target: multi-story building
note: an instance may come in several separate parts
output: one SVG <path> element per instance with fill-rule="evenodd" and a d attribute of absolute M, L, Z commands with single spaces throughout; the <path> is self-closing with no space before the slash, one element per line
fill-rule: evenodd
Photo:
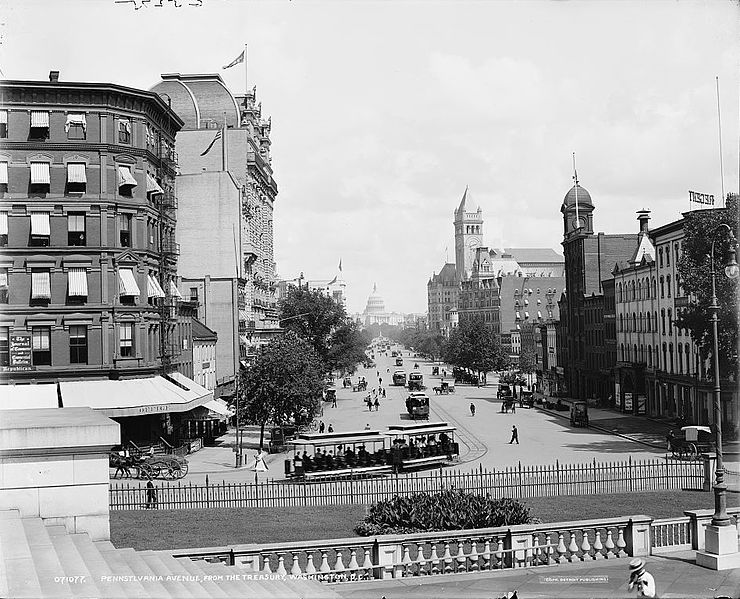
<path fill-rule="evenodd" d="M 611 388 L 615 388 L 616 375 L 615 370 L 615 366 L 617 362 L 617 342 L 616 309 L 615 280 L 613 278 L 602 281 L 603 299 L 603 344 L 604 364 L 602 371 L 607 382 Z M 608 393 L 606 405 L 611 408 L 615 407 L 617 399 L 615 393 Z"/>
<path fill-rule="evenodd" d="M 427 283 L 428 293 L 428 316 L 430 329 L 448 337 L 450 331 L 453 327 L 451 311 L 457 311 L 459 290 L 460 286 L 456 275 L 455 264 L 447 263 L 438 274 L 434 273 Z"/>
<path fill-rule="evenodd" d="M 270 139 L 271 122 L 262 118 L 260 105 L 256 104 L 256 87 L 241 96 L 235 96 L 227 88 L 218 74 L 195 75 L 165 74 L 152 90 L 166 99 L 183 121 L 183 128 L 177 133 L 176 146 L 180 158 L 177 182 L 181 218 L 178 228 L 178 240 L 180 244 L 180 288 L 183 294 L 197 297 L 200 304 L 198 318 L 219 335 L 217 380 L 219 384 L 231 384 L 240 360 L 247 360 L 257 348 L 279 332 L 276 296 L 273 227 L 273 211 L 277 190 L 271 166 Z"/>
<path fill-rule="evenodd" d="M 90 406 L 122 421 L 123 437 L 140 439 L 161 435 L 175 435 L 180 414 L 209 400 L 207 391 L 172 370 L 183 346 L 176 337 L 179 296 L 175 285 L 177 261 L 174 139 L 183 122 L 157 94 L 112 84 L 60 82 L 58 72 L 51 72 L 49 81 L 4 81 L 0 83 L 0 134 L 3 143 L 0 152 L 0 292 L 0 382 L 14 386 L 0 388 L 0 392 L 22 402 L 25 397 L 39 405 Z"/>
<path fill-rule="evenodd" d="M 218 339 L 217 333 L 211 330 L 198 320 L 194 318 L 192 323 L 193 355 L 193 367 L 194 369 L 193 378 L 198 384 L 212 391 L 216 388 L 216 375 L 217 371 L 216 366 L 216 347 Z"/>

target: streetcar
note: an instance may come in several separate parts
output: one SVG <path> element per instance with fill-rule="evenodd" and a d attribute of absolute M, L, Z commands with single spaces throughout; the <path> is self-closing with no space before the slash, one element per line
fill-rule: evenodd
<path fill-rule="evenodd" d="M 429 405 L 430 401 L 428 396 L 425 393 L 415 392 L 410 394 L 405 403 L 408 415 L 412 420 L 419 419 L 429 419 Z"/>
<path fill-rule="evenodd" d="M 446 465 L 459 458 L 459 445 L 455 440 L 455 427 L 445 422 L 422 423 L 392 425 L 388 427 L 387 435 L 392 439 L 391 450 L 391 461 L 393 465 L 394 471 L 406 471 L 421 468 Z"/>
<path fill-rule="evenodd" d="M 421 372 L 417 371 L 414 371 L 409 374 L 408 379 L 408 391 L 421 391 L 425 388 L 423 382 L 423 376 Z"/>
<path fill-rule="evenodd" d="M 395 370 L 392 376 L 393 385 L 398 386 L 406 386 L 406 372 L 403 370 Z"/>
<path fill-rule="evenodd" d="M 285 459 L 285 473 L 288 478 L 306 481 L 317 479 L 383 475 L 392 471 L 388 446 L 388 437 L 379 430 L 365 430 L 336 433 L 303 433 L 291 441 L 293 459 Z"/>
<path fill-rule="evenodd" d="M 398 366 L 403 366 L 403 358 L 399 357 L 398 356 L 395 360 L 395 365 Z"/>

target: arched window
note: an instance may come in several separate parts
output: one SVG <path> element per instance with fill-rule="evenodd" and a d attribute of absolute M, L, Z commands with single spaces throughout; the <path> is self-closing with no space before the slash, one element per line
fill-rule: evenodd
<path fill-rule="evenodd" d="M 671 255 L 670 248 L 670 244 L 666 247 L 665 256 L 666 262 L 666 266 L 670 266 L 670 259 Z"/>
<path fill-rule="evenodd" d="M 674 368 L 673 364 L 674 360 L 673 355 L 673 343 L 669 344 L 669 366 L 671 375 L 674 372 Z"/>
<path fill-rule="evenodd" d="M 657 278 L 653 277 L 652 282 L 652 288 L 651 297 L 653 298 L 657 298 L 657 286 L 656 279 Z"/>
<path fill-rule="evenodd" d="M 691 360 L 690 347 L 688 343 L 684 344 L 686 359 L 686 366 L 687 374 L 692 374 L 692 367 Z"/>
<path fill-rule="evenodd" d="M 648 345 L 647 348 L 647 359 L 648 367 L 652 369 L 652 346 Z"/>
<path fill-rule="evenodd" d="M 649 332 L 651 332 L 651 319 L 650 314 L 649 312 L 645 314 L 646 327 L 646 331 Z"/>
<path fill-rule="evenodd" d="M 673 331 L 672 310 L 669 308 L 667 312 L 667 317 L 668 335 L 672 337 Z"/>
<path fill-rule="evenodd" d="M 659 267 L 663 268 L 663 248 L 659 248 Z"/>
<path fill-rule="evenodd" d="M 671 279 L 670 275 L 666 277 L 667 297 L 670 298 L 671 296 Z"/>
<path fill-rule="evenodd" d="M 662 298 L 666 297 L 665 296 L 664 277 L 661 276 L 660 279 L 660 297 Z"/>
<path fill-rule="evenodd" d="M 680 344 L 677 345 L 678 355 L 678 372 L 679 374 L 683 374 L 683 346 Z"/>
<path fill-rule="evenodd" d="M 649 279 L 645 277 L 644 282 L 644 291 L 645 299 L 649 299 L 650 298 Z"/>
<path fill-rule="evenodd" d="M 634 362 L 638 362 L 639 361 L 638 356 L 637 346 L 638 345 L 634 344 L 633 349 L 634 353 L 633 360 Z"/>
<path fill-rule="evenodd" d="M 666 343 L 663 343 L 662 348 L 662 358 L 663 370 L 667 372 L 668 372 L 667 361 L 667 347 Z"/>
<path fill-rule="evenodd" d="M 655 311 L 654 314 L 654 321 L 653 323 L 654 325 L 653 329 L 657 334 L 658 330 L 658 320 L 657 311 Z"/>
<path fill-rule="evenodd" d="M 622 284 L 621 281 L 618 285 L 617 296 L 617 300 L 618 302 L 622 302 Z"/>
<path fill-rule="evenodd" d="M 624 344 L 621 344 L 620 349 L 621 357 L 621 361 L 626 361 L 625 350 Z"/>
<path fill-rule="evenodd" d="M 632 318 L 632 328 L 633 332 L 637 332 L 637 322 L 636 315 L 637 314 L 633 313 Z"/>
<path fill-rule="evenodd" d="M 642 299 L 642 284 L 640 280 L 638 280 L 637 285 L 637 299 Z"/>
<path fill-rule="evenodd" d="M 620 314 L 619 321 L 619 328 L 620 332 L 623 332 L 624 330 L 624 323 L 623 314 Z"/>
<path fill-rule="evenodd" d="M 665 313 L 665 309 L 661 309 L 661 325 L 662 335 L 665 335 L 666 333 Z"/>

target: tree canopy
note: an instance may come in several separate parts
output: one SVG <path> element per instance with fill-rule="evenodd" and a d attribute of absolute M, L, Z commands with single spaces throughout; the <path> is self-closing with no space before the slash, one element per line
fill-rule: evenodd
<path fill-rule="evenodd" d="M 314 419 L 320 408 L 324 386 L 324 379 L 321 361 L 308 341 L 300 338 L 294 332 L 290 331 L 284 335 L 276 337 L 260 349 L 252 365 L 241 372 L 238 397 L 241 421 L 261 425 L 260 446 L 263 446 L 265 425 L 271 423 L 277 426 L 288 424 L 303 425 Z"/>
<path fill-rule="evenodd" d="M 439 359 L 442 354 L 442 346 L 444 341 L 444 337 L 438 333 L 426 329 L 406 328 L 401 331 L 399 342 L 405 346 L 434 361 Z"/>
<path fill-rule="evenodd" d="M 716 289 L 719 308 L 718 315 L 718 337 L 720 366 L 722 373 L 735 372 L 738 362 L 737 350 L 738 334 L 738 279 L 728 279 L 724 272 L 725 260 L 729 252 L 737 249 L 731 245 L 731 237 L 720 228 L 722 224 L 728 225 L 736 238 L 738 234 L 738 195 L 731 195 L 727 197 L 726 208 L 721 209 L 694 211 L 685 216 L 681 258 L 678 262 L 677 267 L 681 287 L 690 299 L 687 307 L 677 312 L 676 325 L 689 330 L 693 339 L 699 347 L 703 359 L 709 356 L 712 347 L 711 300 L 712 294 L 710 260 L 711 244 L 715 239 L 715 254 Z"/>
<path fill-rule="evenodd" d="M 455 366 L 466 368 L 482 373 L 503 369 L 507 366 L 509 359 L 498 338 L 479 316 L 474 318 L 462 320 L 457 328 L 453 329 L 443 348 L 443 357 L 445 361 Z"/>
<path fill-rule="evenodd" d="M 329 339 L 329 345 L 327 353 L 327 365 L 329 370 L 347 373 L 353 372 L 358 364 L 367 360 L 365 350 L 372 340 L 366 331 L 362 331 L 357 323 L 349 321 L 334 330 Z"/>
<path fill-rule="evenodd" d="M 534 372 L 536 368 L 536 364 L 537 358 L 535 351 L 530 348 L 525 348 L 520 352 L 519 359 L 519 368 L 522 372 L 526 374 L 530 374 Z"/>

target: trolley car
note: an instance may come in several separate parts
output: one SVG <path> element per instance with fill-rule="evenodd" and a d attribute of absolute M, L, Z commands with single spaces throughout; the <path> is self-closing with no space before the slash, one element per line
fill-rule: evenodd
<path fill-rule="evenodd" d="M 388 438 L 379 429 L 337 433 L 304 433 L 292 440 L 293 458 L 285 461 L 285 473 L 287 477 L 302 480 L 379 475 L 391 472 L 390 454 L 387 447 Z"/>
<path fill-rule="evenodd" d="M 409 374 L 408 379 L 408 387 L 409 391 L 421 391 L 425 388 L 423 380 L 423 374 L 416 370 Z"/>
<path fill-rule="evenodd" d="M 415 392 L 410 394 L 405 403 L 408 415 L 412 419 L 429 419 L 429 405 L 430 401 L 428 396 L 423 393 Z"/>
<path fill-rule="evenodd" d="M 406 372 L 403 370 L 395 370 L 392 376 L 393 385 L 398 386 L 406 386 Z"/>
<path fill-rule="evenodd" d="M 408 470 L 445 465 L 459 457 L 459 446 L 454 437 L 456 428 L 445 422 L 433 422 L 422 424 L 416 423 L 412 424 L 390 425 L 386 434 L 393 439 L 391 449 L 391 460 L 395 470 Z"/>

